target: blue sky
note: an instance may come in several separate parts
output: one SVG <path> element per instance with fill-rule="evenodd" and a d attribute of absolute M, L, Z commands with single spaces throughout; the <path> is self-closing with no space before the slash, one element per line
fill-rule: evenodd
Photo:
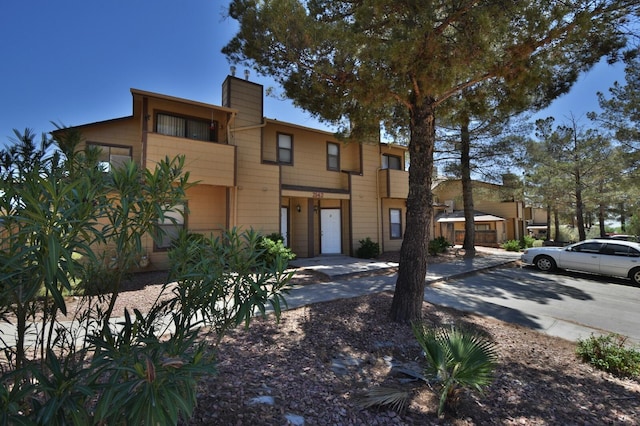
<path fill-rule="evenodd" d="M 220 50 L 236 32 L 236 22 L 224 17 L 227 2 L 222 0 L 194 0 L 180 1 L 158 0 L 113 0 L 100 2 L 92 0 L 16 0 L 3 2 L 0 6 L 0 58 L 0 144 L 6 144 L 15 127 L 21 131 L 28 127 L 38 133 L 54 130 L 51 121 L 69 126 L 131 115 L 131 97 L 129 89 L 133 88 L 220 105 L 221 101 L 221 85 L 230 68 Z M 583 77 L 570 93 L 559 99 L 542 116 L 554 115 L 559 120 L 571 113 L 578 118 L 598 108 L 595 91 L 606 91 L 616 79 L 624 81 L 622 66 L 612 68 L 603 63 Z M 265 101 L 265 116 L 310 127 L 327 128 L 309 114 L 293 107 L 290 102 L 267 97 Z M 275 84 L 271 81 L 252 72 L 250 79 L 269 87 Z M 243 76 L 244 68 L 238 68 L 237 76 Z"/>

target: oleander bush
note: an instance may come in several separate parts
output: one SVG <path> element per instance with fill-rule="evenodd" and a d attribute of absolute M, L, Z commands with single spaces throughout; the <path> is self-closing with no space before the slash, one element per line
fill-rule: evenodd
<path fill-rule="evenodd" d="M 182 234 L 170 250 L 171 277 L 178 285 L 165 284 L 149 312 L 126 310 L 116 325 L 111 319 L 123 276 L 136 267 L 144 235 L 161 238 L 155 225 L 184 203 L 188 180 L 183 157 L 161 160 L 154 170 L 142 169 L 131 161 L 107 171 L 100 167 L 96 149 L 78 150 L 82 139 L 80 133 L 65 129 L 53 141 L 44 137 L 39 147 L 30 131 L 16 132 L 16 144 L 0 151 L 0 320 L 13 326 L 16 332 L 0 337 L 0 425 L 27 424 L 65 425 L 70 424 L 175 424 L 189 419 L 196 404 L 198 378 L 216 373 L 216 347 L 227 330 L 240 324 L 248 325 L 254 314 L 271 308 L 278 319 L 291 273 L 285 272 L 289 258 L 280 245 L 273 251 L 256 232 L 231 230 L 218 238 Z M 57 313 L 68 314 L 64 296 L 77 287 L 83 289 L 80 311 L 69 322 Z M 114 247 L 117 255 L 105 257 L 97 252 L 105 246 Z"/>

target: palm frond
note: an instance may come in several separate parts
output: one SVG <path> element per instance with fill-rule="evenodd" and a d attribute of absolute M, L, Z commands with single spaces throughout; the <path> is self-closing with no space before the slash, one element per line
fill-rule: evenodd
<path fill-rule="evenodd" d="M 368 389 L 365 394 L 355 400 L 356 404 L 363 408 L 369 408 L 375 406 L 381 406 L 388 407 L 398 413 L 402 413 L 406 408 L 410 399 L 410 392 L 404 390 L 386 387 L 373 387 L 375 388 Z"/>
<path fill-rule="evenodd" d="M 438 415 L 441 415 L 446 406 L 451 405 L 449 399 L 455 395 L 459 387 L 469 387 L 479 391 L 491 382 L 492 374 L 497 362 L 496 344 L 477 332 L 462 330 L 455 327 L 448 329 L 441 328 L 437 329 L 429 328 L 422 324 L 414 324 L 412 328 L 415 336 L 424 353 L 428 365 L 425 368 L 425 372 L 435 378 L 440 384 Z"/>

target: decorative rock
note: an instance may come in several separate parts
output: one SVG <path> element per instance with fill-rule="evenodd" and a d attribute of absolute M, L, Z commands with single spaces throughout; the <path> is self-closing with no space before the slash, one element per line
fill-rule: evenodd
<path fill-rule="evenodd" d="M 348 367 L 357 367 L 363 362 L 359 359 L 345 354 L 340 354 L 332 359 L 331 364 L 331 368 L 336 375 L 346 375 L 349 371 Z"/>
<path fill-rule="evenodd" d="M 259 404 L 274 405 L 275 401 L 273 397 L 271 396 L 259 396 L 251 399 L 246 403 L 249 405 L 255 405 Z"/>
<path fill-rule="evenodd" d="M 293 426 L 303 426 L 305 423 L 304 417 L 298 415 L 292 414 L 286 414 L 285 417 L 288 423 L 289 424 Z"/>

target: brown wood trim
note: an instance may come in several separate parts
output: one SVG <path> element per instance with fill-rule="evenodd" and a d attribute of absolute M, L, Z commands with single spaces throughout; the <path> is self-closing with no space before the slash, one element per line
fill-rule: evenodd
<path fill-rule="evenodd" d="M 225 225 L 225 229 L 229 229 L 230 225 L 231 217 L 231 193 L 232 189 L 233 188 L 227 187 L 225 191 L 226 199 L 226 208 L 225 219 L 226 223 Z"/>
<path fill-rule="evenodd" d="M 320 192 L 340 194 L 349 194 L 351 190 L 347 189 L 347 190 L 331 188 L 313 187 L 298 185 L 282 184 L 280 189 L 287 190 L 303 191 L 312 192 Z"/>
<path fill-rule="evenodd" d="M 390 170 L 392 169 L 386 169 L 386 189 L 385 191 L 386 197 L 391 197 L 391 174 Z"/>
<path fill-rule="evenodd" d="M 348 255 L 352 256 L 356 253 L 353 252 L 353 197 L 351 196 L 347 201 L 349 211 L 348 218 L 348 245 L 349 243 L 348 251 Z M 351 183 L 352 177 L 350 173 L 348 176 L 348 185 L 350 192 L 352 187 L 352 181 Z M 376 232 L 377 235 L 377 229 Z"/>
<path fill-rule="evenodd" d="M 315 232 L 314 213 L 313 206 L 314 208 L 314 199 L 307 199 L 307 209 L 308 215 L 307 213 L 308 228 L 307 226 L 308 234 L 308 257 L 315 257 L 315 240 L 314 236 Z M 319 218 L 317 223 L 320 223 Z M 321 253 L 321 246 L 320 251 Z"/>
<path fill-rule="evenodd" d="M 141 140 L 142 148 L 142 157 L 141 159 L 143 168 L 146 168 L 147 154 L 148 127 L 150 118 L 148 114 L 148 98 L 143 96 L 142 119 L 142 136 Z"/>
<path fill-rule="evenodd" d="M 237 186 L 238 178 L 238 168 L 237 153 L 238 147 L 235 145 L 233 145 L 234 151 L 233 157 L 234 165 L 234 173 L 233 186 Z"/>

